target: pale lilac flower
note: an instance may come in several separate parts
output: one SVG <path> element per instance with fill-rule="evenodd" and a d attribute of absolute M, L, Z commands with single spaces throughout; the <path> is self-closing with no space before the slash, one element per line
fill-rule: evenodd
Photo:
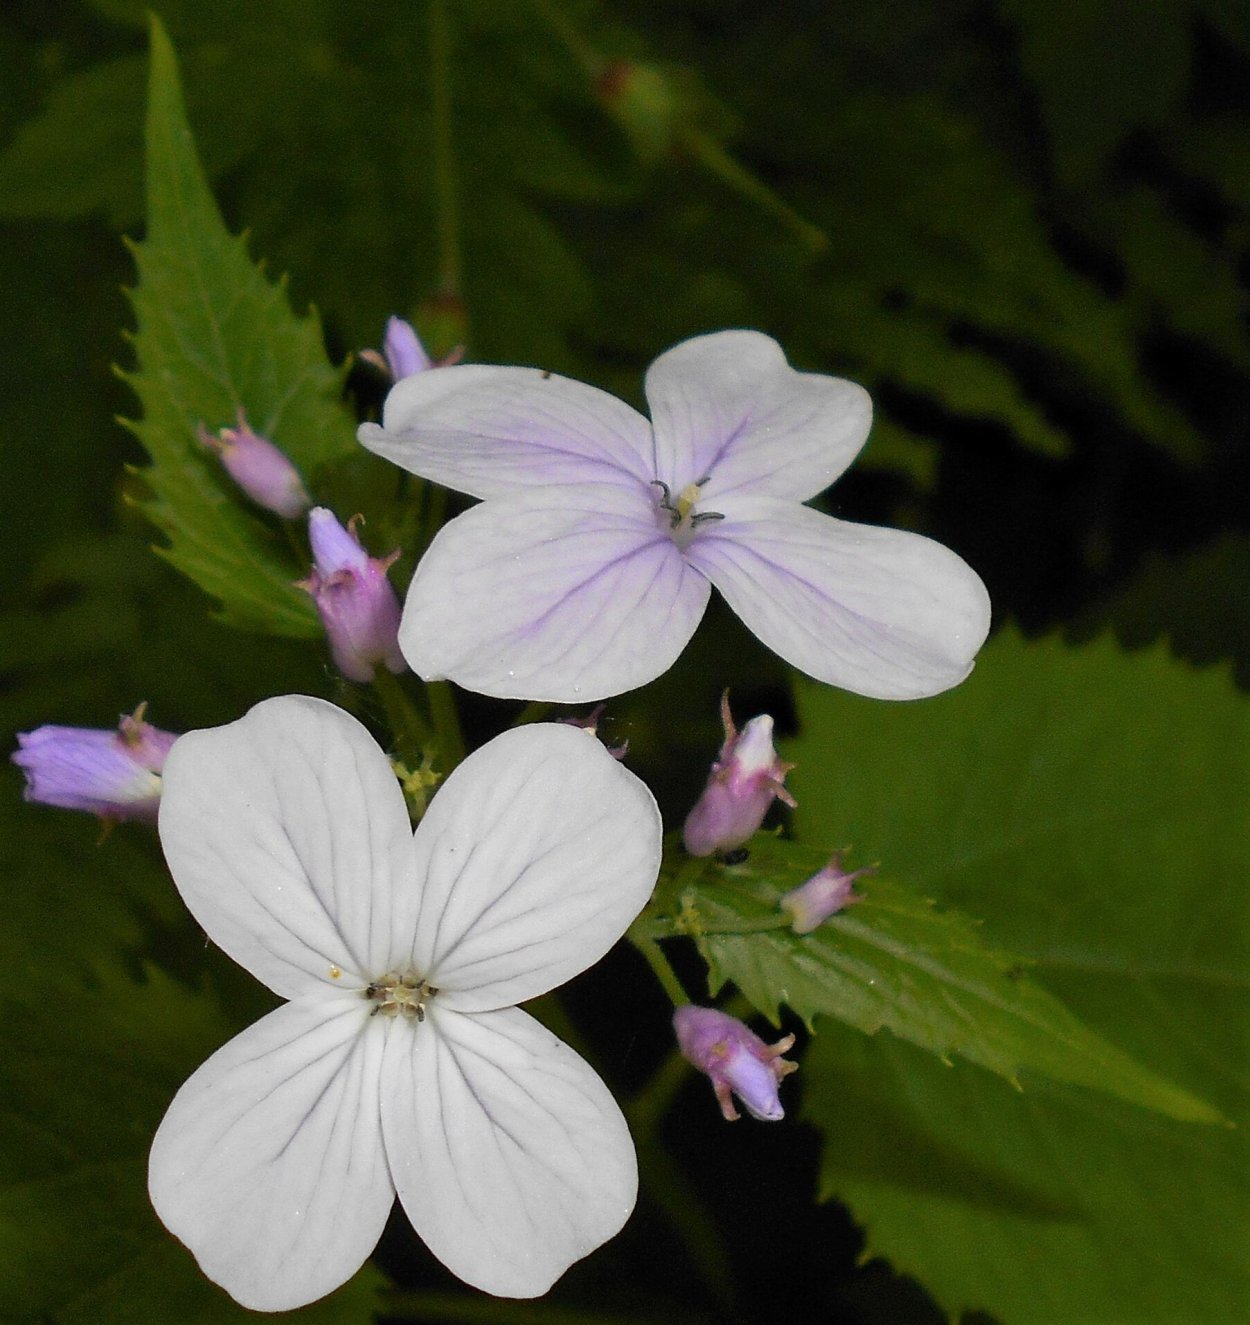
<path fill-rule="evenodd" d="M 10 757 L 26 774 L 25 800 L 32 802 L 87 811 L 109 820 L 156 820 L 162 788 L 161 770 L 177 735 L 154 727 L 143 719 L 147 704 L 140 704 L 133 715 L 121 717 L 117 731 L 49 725 L 18 735 L 19 750 Z"/>
<path fill-rule="evenodd" d="M 712 583 L 762 641 L 805 674 L 859 693 L 890 699 L 917 698 L 947 689 L 966 677 L 989 626 L 989 599 L 979 577 L 949 549 L 912 533 L 848 524 L 802 505 L 843 473 L 868 436 L 871 408 L 867 394 L 852 382 L 791 369 L 775 341 L 752 331 L 728 331 L 684 341 L 654 361 L 645 379 L 652 420 L 596 388 L 537 369 L 464 365 L 409 377 L 390 391 L 381 425 L 364 424 L 358 434 L 364 446 L 423 477 L 485 500 L 444 527 L 425 554 L 410 587 L 400 632 L 401 647 L 415 671 L 428 680 L 446 677 L 487 695 L 573 703 L 589 702 L 635 688 L 659 676 L 677 659 L 703 615 Z"/>
<path fill-rule="evenodd" d="M 404 671 L 407 665 L 396 641 L 400 618 L 399 603 L 386 572 L 400 554 L 397 550 L 384 559 L 371 557 L 360 543 L 353 520 L 345 528 L 329 509 L 317 507 L 309 513 L 309 538 L 316 564 L 307 580 L 299 582 L 312 596 L 325 629 L 335 663 L 343 674 L 354 681 L 367 682 L 373 680 L 378 663 L 397 673 Z"/>
<path fill-rule="evenodd" d="M 729 852 L 745 843 L 757 831 L 775 798 L 794 808 L 797 803 L 783 783 L 793 765 L 778 758 L 772 743 L 773 719 L 768 715 L 760 715 L 750 720 L 740 733 L 735 728 L 726 691 L 722 696 L 721 714 L 725 737 L 717 759 L 712 767 L 704 790 L 683 825 L 683 843 L 689 854 L 700 857 Z"/>
<path fill-rule="evenodd" d="M 710 1077 L 724 1119 L 735 1122 L 739 1116 L 730 1097 L 735 1096 L 751 1116 L 762 1121 L 777 1121 L 785 1117 L 778 1090 L 779 1082 L 799 1066 L 781 1057 L 794 1045 L 794 1034 L 788 1035 L 769 1047 L 740 1020 L 713 1008 L 685 1005 L 674 1011 L 673 1023 L 680 1050 L 692 1065 Z"/>
<path fill-rule="evenodd" d="M 536 724 L 506 732 L 464 760 L 434 797 L 414 836 L 398 782 L 384 753 L 355 719 L 319 699 L 286 697 L 263 702 L 237 723 L 184 736 L 168 761 L 159 827 L 167 859 L 185 903 L 215 943 L 287 1002 L 219 1049 L 180 1089 L 158 1129 L 149 1161 L 149 1191 L 159 1217 L 194 1253 L 205 1273 L 250 1309 L 279 1311 L 309 1303 L 345 1282 L 372 1252 L 396 1196 L 427 1247 L 460 1279 L 499 1296 L 532 1297 L 622 1228 L 636 1197 L 636 1158 L 624 1117 L 601 1080 L 576 1053 L 514 1004 L 549 991 L 599 959 L 620 936 L 651 894 L 660 859 L 660 813 L 645 786 L 584 734 L 559 724 Z"/>
<path fill-rule="evenodd" d="M 838 850 L 831 857 L 828 863 L 802 884 L 784 894 L 779 900 L 780 909 L 790 915 L 792 932 L 803 935 L 812 932 L 830 916 L 863 898 L 852 890 L 856 879 L 875 872 L 872 866 L 846 872 L 844 866 L 844 853 Z"/>
<path fill-rule="evenodd" d="M 361 357 L 388 374 L 395 382 L 434 366 L 415 329 L 410 323 L 396 316 L 391 316 L 386 323 L 382 353 L 369 349 L 361 352 Z"/>
<path fill-rule="evenodd" d="M 312 504 L 298 472 L 291 460 L 272 442 L 254 432 L 247 421 L 245 411 L 240 407 L 237 428 L 223 428 L 215 435 L 201 425 L 198 435 L 202 444 L 217 453 L 224 467 L 237 484 L 254 502 L 286 519 L 296 519 L 302 516 Z"/>

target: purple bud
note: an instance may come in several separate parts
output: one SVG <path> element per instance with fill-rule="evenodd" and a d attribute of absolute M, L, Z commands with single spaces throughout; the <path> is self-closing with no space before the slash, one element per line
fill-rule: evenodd
<path fill-rule="evenodd" d="M 154 727 L 144 721 L 145 704 L 140 704 L 133 715 L 122 717 L 117 731 L 45 725 L 30 733 L 18 733 L 19 750 L 12 755 L 12 761 L 22 768 L 27 780 L 25 800 L 64 808 L 84 810 L 111 820 L 139 819 L 155 822 L 159 805 L 161 785 L 160 772 L 177 735 Z"/>
<path fill-rule="evenodd" d="M 345 528 L 328 509 L 316 507 L 309 514 L 309 534 L 315 565 L 308 579 L 300 583 L 313 597 L 327 635 L 335 663 L 347 678 L 366 683 L 374 678 L 377 663 L 398 674 L 407 667 L 397 641 L 400 614 L 399 604 L 386 572 L 399 554 L 398 550 L 385 559 L 371 558 L 361 545 L 352 522 Z"/>
<path fill-rule="evenodd" d="M 735 1096 L 751 1116 L 762 1121 L 776 1121 L 785 1117 L 778 1090 L 780 1081 L 799 1066 L 781 1057 L 794 1045 L 794 1034 L 787 1035 L 772 1046 L 767 1045 L 741 1021 L 716 1009 L 686 1005 L 674 1011 L 673 1025 L 681 1052 L 691 1064 L 710 1078 L 724 1118 L 734 1122 L 739 1116 L 730 1097 Z"/>
<path fill-rule="evenodd" d="M 387 322 L 384 339 L 384 353 L 386 362 L 392 377 L 396 381 L 429 369 L 432 363 L 412 325 L 405 320 L 392 316 Z"/>
<path fill-rule="evenodd" d="M 838 850 L 823 868 L 799 886 L 783 895 L 779 901 L 780 908 L 791 915 L 791 929 L 798 934 L 806 934 L 817 928 L 824 920 L 851 904 L 863 900 L 862 896 L 853 892 L 854 879 L 875 872 L 872 866 L 849 872 L 844 871 L 844 853 Z"/>
<path fill-rule="evenodd" d="M 224 428 L 215 436 L 201 425 L 199 435 L 201 442 L 217 453 L 227 471 L 238 485 L 254 502 L 286 519 L 298 519 L 310 508 L 311 502 L 298 472 L 288 457 L 271 442 L 255 433 L 248 425 L 244 409 L 239 409 L 237 428 Z"/>
<path fill-rule="evenodd" d="M 683 839 L 687 852 L 698 857 L 730 851 L 746 842 L 758 830 L 773 799 L 780 799 L 793 808 L 796 804 L 783 782 L 793 765 L 779 759 L 772 744 L 773 719 L 767 715 L 756 716 L 739 732 L 735 729 L 726 692 L 722 697 L 722 717 L 725 739 L 704 790 L 684 823 Z"/>

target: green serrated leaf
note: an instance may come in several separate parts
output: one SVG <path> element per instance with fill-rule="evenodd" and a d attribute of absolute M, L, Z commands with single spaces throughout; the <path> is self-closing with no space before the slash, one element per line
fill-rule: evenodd
<path fill-rule="evenodd" d="M 871 1035 L 885 1029 L 947 1060 L 956 1053 L 1018 1084 L 1024 1071 L 1112 1093 L 1148 1108 L 1191 1121 L 1217 1122 L 1219 1112 L 1138 1065 L 1133 1059 L 1084 1025 L 1055 997 L 1031 979 L 1020 957 L 988 947 L 973 920 L 940 907 L 897 881 L 877 877 L 861 878 L 856 887 L 865 899 L 804 936 L 779 927 L 778 897 L 823 867 L 829 853 L 775 838 L 756 836 L 747 863 L 729 868 L 711 862 L 695 877 L 683 876 L 677 924 L 692 935 L 709 966 L 712 994 L 730 981 L 764 1014 L 776 1023 L 783 1003 L 807 1020 L 831 1016 Z"/>
<path fill-rule="evenodd" d="M 870 1246 L 925 1282 L 948 1309 L 985 1308 L 1007 1321 L 1051 1325 L 1055 1320 L 1163 1322 L 1236 1320 L 1250 1290 L 1243 1240 L 1250 1212 L 1246 1183 L 1250 1085 L 1245 1065 L 1245 1029 L 1250 1016 L 1250 915 L 1245 904 L 1246 862 L 1250 849 L 1250 704 L 1219 670 L 1199 674 L 1170 660 L 1163 649 L 1127 656 L 1108 640 L 1078 650 L 1050 641 L 1029 646 L 1009 631 L 984 649 L 972 677 L 957 690 L 921 704 L 888 706 L 805 685 L 798 692 L 803 735 L 788 752 L 801 761 L 794 783 L 800 836 L 847 839 L 943 901 L 983 917 L 986 940 L 1023 953 L 1038 978 L 1087 1023 L 1148 1066 L 1211 1102 L 1238 1127 L 1197 1129 L 1043 1083 L 1022 1097 L 967 1069 L 940 1069 L 895 1040 L 817 1042 L 807 1112 L 835 1137 L 825 1150 L 824 1192 L 846 1197 L 868 1228 Z"/>
<path fill-rule="evenodd" d="M 152 494 L 142 508 L 170 539 L 165 553 L 173 564 L 221 602 L 221 619 L 235 626 L 282 635 L 313 636 L 320 630 L 308 596 L 292 584 L 302 571 L 274 523 L 254 514 L 197 441 L 196 427 L 229 425 L 242 407 L 256 431 L 271 439 L 291 457 L 315 491 L 319 468 L 354 452 L 353 428 L 339 400 L 343 376 L 327 362 L 316 315 L 294 316 L 282 285 L 269 282 L 249 260 L 243 241 L 226 231 L 195 154 L 183 107 L 173 50 L 154 17 L 147 128 L 148 233 L 135 252 L 140 279 L 132 297 L 138 325 L 135 341 L 139 369 L 127 378 L 141 401 L 144 417 L 132 427 L 154 462 L 142 474 Z"/>

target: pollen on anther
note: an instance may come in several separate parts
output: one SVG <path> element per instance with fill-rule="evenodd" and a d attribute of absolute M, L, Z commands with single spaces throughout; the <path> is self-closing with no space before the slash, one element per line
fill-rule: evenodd
<path fill-rule="evenodd" d="M 342 972 L 338 966 L 332 965 L 330 968 L 330 977 L 336 980 L 341 978 Z"/>

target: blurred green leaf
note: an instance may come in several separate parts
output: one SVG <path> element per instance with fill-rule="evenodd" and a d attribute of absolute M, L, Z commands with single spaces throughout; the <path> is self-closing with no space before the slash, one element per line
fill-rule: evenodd
<path fill-rule="evenodd" d="M 1128 657 L 1107 640 L 1077 651 L 1052 641 L 1030 646 L 1008 632 L 984 649 L 972 677 L 957 690 L 922 704 L 888 706 L 804 684 L 798 693 L 802 735 L 789 752 L 799 759 L 797 832 L 807 840 L 845 839 L 946 903 L 983 917 L 986 941 L 1022 953 L 1039 979 L 1087 1023 L 1142 1062 L 1217 1106 L 1239 1129 L 1197 1129 L 1045 1084 L 1021 1097 L 968 1068 L 942 1069 L 895 1041 L 817 1041 L 807 1109 L 828 1128 L 822 1190 L 846 1198 L 869 1231 L 869 1247 L 922 1278 L 949 1311 L 981 1307 L 1007 1320 L 1049 1325 L 1058 1320 L 1162 1322 L 1236 1319 L 1250 1289 L 1244 1245 L 1250 1081 L 1245 1064 L 1250 926 L 1245 889 L 1250 823 L 1250 707 L 1222 672 L 1194 673 L 1157 651 Z"/>
<path fill-rule="evenodd" d="M 101 207 L 118 226 L 134 220 L 136 200 L 141 196 L 141 165 L 138 142 L 143 103 L 143 58 L 135 56 L 104 62 L 64 78 L 53 85 L 41 115 L 26 122 L 0 157 L 0 217 L 73 217 Z"/>
<path fill-rule="evenodd" d="M 777 927 L 779 895 L 803 882 L 826 863 L 828 852 L 757 834 L 747 863 L 729 868 L 710 861 L 698 872 L 679 854 L 680 896 L 675 898 L 677 929 L 691 933 L 709 967 L 712 994 L 730 981 L 776 1024 L 783 1002 L 811 1024 L 815 1017 L 833 1017 L 873 1036 L 884 1028 L 945 1059 L 957 1053 L 1019 1085 L 1022 1071 L 1103 1090 L 1143 1106 L 1187 1120 L 1214 1122 L 1221 1115 L 1190 1093 L 1168 1084 L 1079 1022 L 1058 1000 L 1031 979 L 1019 957 L 987 947 L 974 921 L 938 906 L 892 879 L 871 877 L 856 882 L 864 899 L 805 936 Z"/>
<path fill-rule="evenodd" d="M 339 401 L 341 377 L 326 360 L 316 315 L 298 319 L 291 312 L 282 286 L 269 283 L 248 259 L 243 243 L 226 232 L 195 155 L 182 104 L 172 47 L 154 18 L 147 132 L 148 170 L 148 234 L 135 251 L 140 280 L 132 296 L 139 328 L 134 338 L 139 368 L 127 377 L 143 405 L 143 419 L 132 426 L 154 462 L 142 475 L 153 494 L 141 507 L 169 538 L 168 559 L 221 603 L 222 621 L 248 629 L 296 637 L 320 632 L 309 597 L 292 583 L 302 571 L 275 525 L 252 512 L 196 438 L 197 425 L 230 425 L 242 407 L 254 428 L 289 454 L 316 491 L 318 468 L 355 451 L 353 427 Z"/>
<path fill-rule="evenodd" d="M 1054 163 L 1064 183 L 1085 182 L 1135 127 L 1166 120 L 1184 95 L 1189 73 L 1191 6 L 1188 0 L 1164 0 L 1151 6 L 1148 22 L 1135 0 L 1087 0 L 1061 6 L 1037 3 L 1033 0 L 999 0 L 999 9 L 1019 30 L 1022 62 L 1039 96 L 1040 108 L 1050 138 Z"/>

